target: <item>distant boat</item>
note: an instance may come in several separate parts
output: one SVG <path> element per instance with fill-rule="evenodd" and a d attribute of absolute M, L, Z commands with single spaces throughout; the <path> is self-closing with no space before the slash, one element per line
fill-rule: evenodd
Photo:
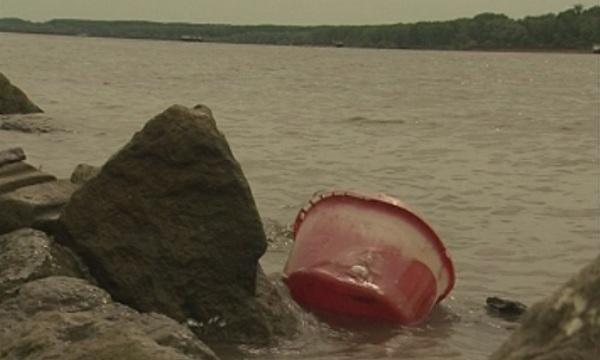
<path fill-rule="evenodd" d="M 192 42 L 202 42 L 204 41 L 202 36 L 183 35 L 180 38 L 181 41 Z"/>
<path fill-rule="evenodd" d="M 334 46 L 338 48 L 344 47 L 344 43 L 341 41 L 336 41 L 335 43 L 334 41 Z"/>
<path fill-rule="evenodd" d="M 592 53 L 596 54 L 600 54 L 600 45 L 596 44 L 598 45 L 593 45 L 592 49 Z"/>

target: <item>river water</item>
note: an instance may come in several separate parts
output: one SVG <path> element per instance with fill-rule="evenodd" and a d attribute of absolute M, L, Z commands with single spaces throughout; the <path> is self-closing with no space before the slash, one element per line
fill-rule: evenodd
<path fill-rule="evenodd" d="M 281 271 L 291 244 L 285 230 L 299 209 L 315 191 L 336 188 L 388 193 L 404 200 L 427 218 L 449 248 L 457 269 L 457 283 L 451 297 L 437 310 L 428 324 L 414 329 L 342 329 L 309 321 L 302 335 L 273 349 L 242 348 L 236 358 L 265 359 L 484 359 L 508 336 L 514 324 L 488 316 L 483 307 L 486 296 L 503 296 L 530 304 L 547 296 L 600 251 L 599 171 L 600 56 L 578 54 L 453 52 L 287 47 L 84 38 L 0 33 L 0 69 L 47 112 L 42 117 L 61 131 L 39 134 L 0 131 L 0 148 L 23 146 L 31 163 L 61 177 L 68 177 L 77 163 L 102 164 L 138 131 L 148 119 L 175 103 L 192 106 L 200 102 L 211 107 L 249 181 L 261 213 L 273 240 L 262 262 L 267 272 Z"/>

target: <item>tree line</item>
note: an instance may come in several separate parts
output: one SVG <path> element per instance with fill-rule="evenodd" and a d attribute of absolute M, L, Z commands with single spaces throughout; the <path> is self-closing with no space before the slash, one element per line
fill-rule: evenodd
<path fill-rule="evenodd" d="M 585 7 L 577 5 L 562 12 L 514 19 L 502 14 L 485 13 L 469 18 L 464 18 L 447 21 L 432 21 L 402 24 L 359 26 L 295 26 L 261 25 L 246 26 L 217 24 L 165 23 L 143 21 L 103 21 L 60 19 L 43 22 L 32 22 L 15 18 L 0 18 L 0 31 L 11 32 L 147 39 L 175 40 L 192 39 L 217 42 L 290 45 L 325 46 L 335 45 L 342 46 L 380 48 L 466 50 L 481 49 L 523 49 L 540 50 L 563 49 L 589 49 L 595 44 L 600 44 L 600 6 Z"/>

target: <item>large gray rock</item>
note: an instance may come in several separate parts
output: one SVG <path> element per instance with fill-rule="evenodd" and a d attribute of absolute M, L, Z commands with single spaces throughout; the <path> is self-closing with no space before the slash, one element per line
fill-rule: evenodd
<path fill-rule="evenodd" d="M 534 305 L 526 314 L 519 329 L 515 331 L 505 344 L 491 356 L 490 360 L 600 360 L 600 257 L 599 257 L 548 299 Z"/>
<path fill-rule="evenodd" d="M 0 303 L 0 359 L 14 360 L 27 359 L 51 359 L 74 360 L 92 359 L 99 360 L 184 360 L 197 359 L 216 360 L 217 358 L 211 350 L 193 335 L 189 329 L 162 315 L 154 314 L 140 314 L 136 311 L 123 305 L 113 302 L 106 292 L 79 279 L 68 277 L 50 277 L 26 283 L 10 298 Z"/>
<path fill-rule="evenodd" d="M 46 182 L 56 180 L 54 176 L 47 174 L 24 162 L 20 161 L 21 162 L 6 162 L 2 165 L 0 165 L 0 194 L 6 193 L 23 187 Z"/>
<path fill-rule="evenodd" d="M 20 188 L 11 192 L 0 195 L 0 234 L 26 227 L 31 227 L 49 232 L 50 233 L 55 233 L 58 220 L 62 209 L 78 186 L 67 180 L 61 180 L 37 184 Z"/>
<path fill-rule="evenodd" d="M 53 242 L 42 232 L 31 229 L 21 229 L 0 237 L 0 301 L 25 283 L 41 278 L 57 275 L 77 277 L 85 277 L 86 271 L 81 268 L 79 263 L 70 251 Z"/>
<path fill-rule="evenodd" d="M 153 119 L 120 151 L 103 166 L 100 172 L 75 193 L 61 216 L 66 232 L 65 240 L 83 258 L 102 287 L 108 290 L 115 299 L 142 311 L 159 312 L 180 321 L 190 321 L 202 337 L 227 342 L 267 343 L 278 334 L 290 333 L 295 325 L 295 319 L 291 312 L 277 303 L 277 294 L 268 283 L 263 283 L 258 261 L 266 248 L 265 234 L 247 182 L 224 137 L 218 130 L 210 112 L 206 107 L 198 106 L 193 110 L 175 105 Z M 262 285 L 257 293 L 257 273 Z"/>
<path fill-rule="evenodd" d="M 43 112 L 40 108 L 31 102 L 25 94 L 25 93 L 15 86 L 0 72 L 0 114 L 22 114 Z"/>

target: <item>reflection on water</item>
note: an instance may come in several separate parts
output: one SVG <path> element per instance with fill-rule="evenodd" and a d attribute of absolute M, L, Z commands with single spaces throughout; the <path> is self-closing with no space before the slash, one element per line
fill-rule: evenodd
<path fill-rule="evenodd" d="M 436 315 L 423 329 L 341 330 L 320 322 L 308 321 L 303 335 L 274 349 L 244 349 L 242 358 L 301 359 L 483 359 L 508 336 L 508 324 L 484 314 L 485 297 L 494 295 L 531 303 L 545 296 L 600 251 L 598 180 L 598 115 L 600 111 L 600 93 L 597 84 L 598 58 L 586 55 L 369 50 L 209 44 L 0 34 L 0 68 L 16 84 L 20 86 L 45 110 L 53 126 L 65 131 L 30 134 L 0 131 L 0 148 L 23 145 L 32 164 L 65 178 L 79 162 L 99 165 L 128 141 L 144 122 L 174 103 L 209 105 L 248 177 L 262 216 L 283 230 L 314 191 L 339 188 L 391 193 L 406 202 L 428 218 L 449 248 L 457 268 L 458 280 L 452 296 L 444 303 L 446 315 Z M 289 232 L 272 233 L 271 248 L 262 261 L 267 272 L 281 271 L 290 246 Z"/>

